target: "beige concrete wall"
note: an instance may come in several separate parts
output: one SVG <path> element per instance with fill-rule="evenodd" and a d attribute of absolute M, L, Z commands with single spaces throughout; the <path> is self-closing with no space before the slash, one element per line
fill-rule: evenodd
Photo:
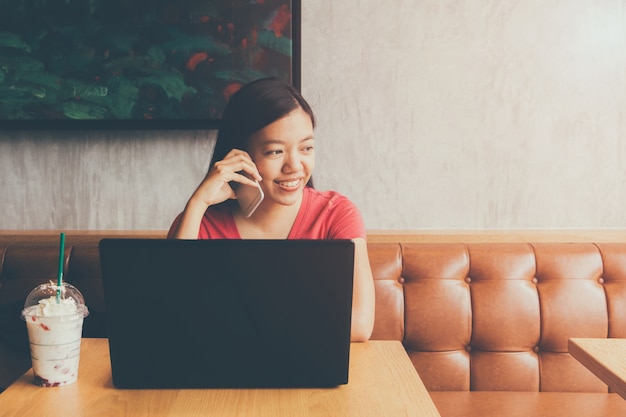
<path fill-rule="evenodd" d="M 362 210 L 368 229 L 465 229 L 626 228 L 626 0 L 395 0 L 391 3 L 372 0 L 303 0 L 303 42 L 302 89 L 316 110 L 319 118 L 316 179 L 318 188 L 334 188 L 350 196 Z M 125 132 L 0 132 L 0 229 L 166 229 L 206 171 L 215 132 L 191 131 Z"/>

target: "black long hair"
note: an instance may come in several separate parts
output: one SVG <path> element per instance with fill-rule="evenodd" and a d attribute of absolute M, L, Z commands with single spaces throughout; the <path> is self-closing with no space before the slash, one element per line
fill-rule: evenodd
<path fill-rule="evenodd" d="M 311 107 L 296 88 L 288 83 L 276 78 L 264 78 L 250 82 L 239 89 L 230 99 L 223 113 L 214 150 L 209 167 L 210 170 L 215 163 L 223 159 L 234 148 L 248 151 L 248 140 L 252 134 L 290 113 L 298 108 L 302 108 L 310 117 L 315 129 L 315 118 Z M 307 185 L 312 187 L 312 178 Z"/>

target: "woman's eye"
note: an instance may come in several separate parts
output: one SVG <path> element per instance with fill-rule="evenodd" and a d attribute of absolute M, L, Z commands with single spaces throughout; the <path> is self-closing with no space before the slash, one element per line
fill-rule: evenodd
<path fill-rule="evenodd" d="M 310 152 L 314 150 L 314 146 L 307 146 L 303 148 L 303 151 L 306 152 Z"/>
<path fill-rule="evenodd" d="M 264 153 L 269 156 L 274 156 L 278 155 L 282 153 L 282 150 L 281 150 L 275 149 L 277 150 L 269 150 Z"/>

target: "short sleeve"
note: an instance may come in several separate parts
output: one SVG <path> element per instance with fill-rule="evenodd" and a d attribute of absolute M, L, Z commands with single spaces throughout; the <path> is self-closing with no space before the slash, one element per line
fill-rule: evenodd
<path fill-rule="evenodd" d="M 331 200 L 332 204 L 329 208 L 330 212 L 328 238 L 333 239 L 347 239 L 366 238 L 365 226 L 360 212 L 354 203 L 344 196 L 337 196 L 336 199 Z"/>

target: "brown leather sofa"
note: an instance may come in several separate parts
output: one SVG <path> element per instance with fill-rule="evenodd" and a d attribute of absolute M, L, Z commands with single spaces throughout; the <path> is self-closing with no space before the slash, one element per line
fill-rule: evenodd
<path fill-rule="evenodd" d="M 372 339 L 388 339 L 401 341 L 442 416 L 626 416 L 626 402 L 588 371 L 566 352 L 569 337 L 609 337 L 626 338 L 626 242 L 531 243 L 407 243 L 406 236 L 388 236 L 384 239 L 370 239 L 369 252 L 376 288 L 376 320 Z M 58 256 L 56 236 L 49 234 L 0 235 L 0 389 L 30 366 L 24 325 L 19 318 L 20 305 L 30 290 L 39 283 L 55 278 Z M 100 278 L 97 241 L 106 234 L 95 233 L 86 235 L 68 235 L 66 242 L 67 261 L 64 278 L 83 291 L 91 313 L 85 322 L 84 337 L 105 337 L 105 309 Z M 127 236 L 162 237 L 161 233 L 131 233 Z"/>
<path fill-rule="evenodd" d="M 626 338 L 626 243 L 476 243 L 394 244 L 369 244 L 370 259 L 376 281 L 376 323 L 372 338 L 401 340 L 442 416 L 626 416 L 626 400 L 608 392 L 608 388 L 567 353 L 568 337 L 607 337 Z"/>

